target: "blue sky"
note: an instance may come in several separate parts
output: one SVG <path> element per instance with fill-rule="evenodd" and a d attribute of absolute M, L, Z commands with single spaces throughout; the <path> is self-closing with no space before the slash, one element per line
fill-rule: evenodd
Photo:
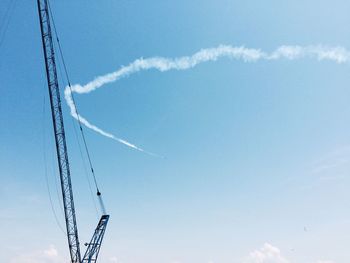
<path fill-rule="evenodd" d="M 101 262 L 141 263 L 208 263 L 242 262 L 263 263 L 345 263 L 350 261 L 347 245 L 350 240 L 349 184 L 350 150 L 349 62 L 339 64 L 333 61 L 308 58 L 293 60 L 263 60 L 250 63 L 223 58 L 213 62 L 203 63 L 189 70 L 161 72 L 155 70 L 141 71 L 103 87 L 89 94 L 75 95 L 80 113 L 94 124 L 164 158 L 153 157 L 130 148 L 85 129 L 96 172 L 111 219 L 100 255 Z M 282 45 L 317 45 L 350 47 L 348 1 L 175 1 L 51 1 L 72 84 L 86 84 L 98 76 L 115 71 L 139 58 L 158 56 L 173 58 L 191 55 L 203 48 L 217 47 L 221 44 L 259 49 L 269 53 Z M 50 204 L 45 175 L 46 168 L 55 211 L 62 225 L 63 217 L 56 191 L 57 175 L 36 2 L 18 0 L 3 42 L 0 47 L 0 123 L 1 196 L 0 219 L 3 226 L 0 250 L 5 262 L 67 262 L 68 254 L 65 237 L 57 225 Z M 81 244 L 89 240 L 98 219 L 91 197 L 68 107 L 63 104 Z M 0 4 L 0 23 L 6 13 L 10 0 L 2 0 Z"/>

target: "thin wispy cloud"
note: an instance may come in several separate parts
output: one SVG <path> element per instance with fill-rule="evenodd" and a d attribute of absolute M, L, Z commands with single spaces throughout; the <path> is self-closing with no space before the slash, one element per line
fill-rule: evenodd
<path fill-rule="evenodd" d="M 311 171 L 311 175 L 316 175 L 319 179 L 323 180 L 327 180 L 327 181 L 341 178 L 346 176 L 349 170 L 350 166 L 350 146 L 346 146 L 340 147 L 330 152 L 315 162 Z"/>
<path fill-rule="evenodd" d="M 260 249 L 257 249 L 251 252 L 249 255 L 242 263 L 293 263 L 292 261 L 286 258 L 286 257 L 279 248 L 269 243 L 265 243 Z M 330 260 L 318 260 L 312 262 L 321 263 L 335 263 L 334 261 Z"/>
<path fill-rule="evenodd" d="M 124 77 L 129 76 L 137 72 L 155 69 L 161 72 L 172 70 L 188 70 L 204 62 L 216 61 L 221 58 L 227 58 L 233 60 L 240 60 L 244 62 L 256 62 L 260 60 L 273 61 L 284 59 L 289 60 L 294 60 L 307 58 L 319 61 L 328 60 L 339 64 L 349 62 L 350 58 L 350 52 L 346 49 L 342 47 L 329 47 L 321 45 L 311 46 L 285 45 L 279 47 L 275 50 L 271 52 L 265 52 L 260 49 L 248 48 L 241 46 L 237 47 L 228 45 L 219 45 L 218 47 L 212 48 L 202 49 L 190 56 L 185 56 L 176 58 L 154 57 L 144 59 L 144 58 L 137 59 L 126 66 L 124 66 L 113 72 L 103 75 L 97 77 L 91 81 L 84 85 L 76 84 L 70 87 L 66 87 L 65 92 L 65 98 L 70 110 L 72 116 L 88 128 L 104 136 L 134 149 L 148 154 L 155 155 L 132 143 L 100 128 L 90 122 L 82 116 L 77 114 L 72 98 L 72 93 L 83 94 L 89 93 L 106 85 L 117 81 Z"/>
<path fill-rule="evenodd" d="M 32 252 L 22 254 L 15 257 L 9 262 L 11 263 L 61 263 L 66 262 L 59 254 L 55 246 L 51 245 L 47 248 L 47 249 L 34 251 Z"/>
<path fill-rule="evenodd" d="M 247 263 L 289 263 L 289 262 L 282 254 L 279 248 L 276 247 L 268 243 L 265 243 L 261 248 L 250 253 Z"/>

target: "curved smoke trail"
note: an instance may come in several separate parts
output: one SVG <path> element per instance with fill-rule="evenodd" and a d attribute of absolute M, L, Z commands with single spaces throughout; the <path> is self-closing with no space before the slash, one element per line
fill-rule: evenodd
<path fill-rule="evenodd" d="M 90 82 L 84 85 L 76 84 L 65 88 L 65 98 L 70 110 L 72 116 L 88 128 L 102 135 L 134 149 L 151 155 L 155 155 L 129 142 L 99 128 L 91 123 L 81 115 L 78 116 L 73 102 L 71 91 L 80 94 L 87 94 L 101 87 L 106 84 L 114 82 L 122 78 L 143 70 L 156 69 L 162 72 L 170 70 L 186 70 L 192 68 L 201 63 L 217 60 L 224 57 L 231 59 L 240 60 L 247 62 L 255 62 L 259 60 L 276 60 L 283 59 L 292 60 L 306 58 L 315 59 L 319 61 L 324 60 L 328 60 L 337 63 L 344 63 L 350 61 L 350 52 L 346 49 L 342 47 L 326 47 L 321 45 L 313 46 L 295 46 L 287 45 L 281 46 L 272 52 L 264 52 L 259 49 L 246 48 L 242 46 L 237 47 L 226 45 L 221 45 L 215 48 L 202 49 L 190 56 L 185 56 L 176 58 L 153 57 L 145 59 L 141 58 L 134 61 L 128 65 L 121 68 L 113 72 L 97 77 Z"/>

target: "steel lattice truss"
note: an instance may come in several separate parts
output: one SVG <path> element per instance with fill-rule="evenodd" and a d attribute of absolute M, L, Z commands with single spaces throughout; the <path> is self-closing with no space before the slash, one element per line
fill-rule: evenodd
<path fill-rule="evenodd" d="M 102 215 L 97 227 L 82 261 L 81 257 L 76 218 L 70 172 L 67 150 L 61 103 L 60 94 L 57 76 L 54 47 L 52 37 L 50 22 L 50 13 L 48 0 L 37 0 L 43 48 L 45 61 L 47 81 L 49 90 L 50 102 L 53 123 L 58 163 L 60 178 L 63 201 L 66 226 L 70 255 L 72 263 L 85 263 L 96 262 L 109 218 L 109 215 Z"/>
<path fill-rule="evenodd" d="M 93 236 L 91 240 L 87 245 L 88 245 L 87 249 L 82 261 L 84 263 L 96 262 L 99 252 L 106 227 L 109 219 L 109 215 L 103 215 L 100 220 L 97 227 L 96 228 Z"/>
<path fill-rule="evenodd" d="M 75 211 L 73 199 L 73 193 L 71 183 L 70 173 L 64 127 L 59 89 L 57 77 L 55 58 L 54 50 L 51 31 L 48 2 L 45 0 L 38 0 L 38 7 L 42 37 L 42 42 L 44 51 L 46 70 L 47 80 L 49 89 L 50 101 L 54 131 L 56 146 L 59 170 L 64 207 L 65 218 L 67 231 L 68 241 L 71 258 L 72 263 L 76 263 L 81 261 L 79 241 L 78 238 L 78 234 Z"/>

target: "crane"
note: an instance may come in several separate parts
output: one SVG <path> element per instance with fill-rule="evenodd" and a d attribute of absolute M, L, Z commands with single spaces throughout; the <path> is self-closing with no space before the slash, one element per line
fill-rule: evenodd
<path fill-rule="evenodd" d="M 49 93 L 52 119 L 53 124 L 56 150 L 63 202 L 67 237 L 70 255 L 71 259 L 71 263 L 84 263 L 97 262 L 97 259 L 109 218 L 109 216 L 103 212 L 90 242 L 86 244 L 87 249 L 82 259 L 81 256 L 78 232 L 71 179 L 70 167 L 68 157 L 63 118 L 59 86 L 57 76 L 54 47 L 51 30 L 49 6 L 48 0 L 37 0 L 38 13 L 40 22 L 41 36 L 45 63 L 46 75 Z M 101 195 L 98 190 L 98 195 Z"/>

